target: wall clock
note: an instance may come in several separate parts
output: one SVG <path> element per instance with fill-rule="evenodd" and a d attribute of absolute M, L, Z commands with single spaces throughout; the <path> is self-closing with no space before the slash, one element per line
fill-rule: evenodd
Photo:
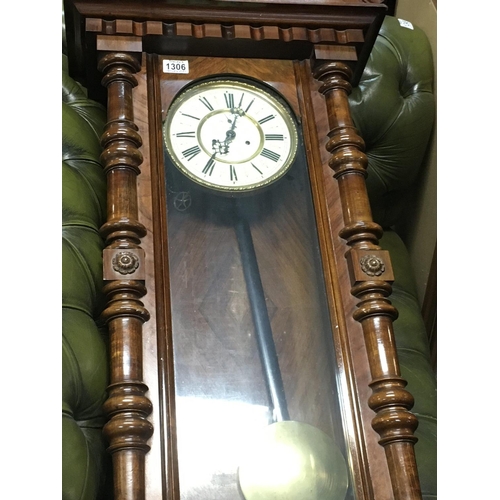
<path fill-rule="evenodd" d="M 94 99 L 107 92 L 108 123 L 102 139 L 103 161 L 108 181 L 108 219 L 101 231 L 106 240 L 104 276 L 109 305 L 102 316 L 110 328 L 112 377 L 105 409 L 110 419 L 105 429 L 114 463 L 115 498 L 252 500 L 261 498 L 374 499 L 421 499 L 413 449 L 416 418 L 411 414 L 412 398 L 400 376 L 391 324 L 397 314 L 388 299 L 393 278 L 389 255 L 377 246 L 382 229 L 372 221 L 364 180 L 366 164 L 362 142 L 350 119 L 346 95 L 360 76 L 386 9 L 381 1 L 254 2 L 226 1 L 93 3 L 85 0 L 72 0 L 66 10 L 74 74 L 84 79 Z M 134 272 L 112 264 L 118 260 L 134 264 Z"/>
<path fill-rule="evenodd" d="M 176 166 L 192 180 L 208 188 L 229 193 L 250 192 L 273 183 L 284 175 L 294 160 L 297 146 L 297 129 L 291 114 L 279 100 L 255 82 L 223 77 L 206 80 L 191 86 L 178 96 L 167 114 L 163 129 L 167 149 Z"/>

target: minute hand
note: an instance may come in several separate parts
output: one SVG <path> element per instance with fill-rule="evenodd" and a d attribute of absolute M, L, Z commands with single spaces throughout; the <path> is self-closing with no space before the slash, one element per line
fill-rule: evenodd
<path fill-rule="evenodd" d="M 224 145 L 227 147 L 233 141 L 236 136 L 235 130 L 238 117 L 242 116 L 246 113 L 240 108 L 231 108 L 231 113 L 236 115 L 232 123 L 230 128 L 226 133 L 226 137 L 224 141 Z"/>

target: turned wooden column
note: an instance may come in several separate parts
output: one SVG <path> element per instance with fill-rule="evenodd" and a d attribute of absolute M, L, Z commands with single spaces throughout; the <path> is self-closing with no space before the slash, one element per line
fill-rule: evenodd
<path fill-rule="evenodd" d="M 393 323 L 398 314 L 388 298 L 392 291 L 391 284 L 394 279 L 389 254 L 378 246 L 378 241 L 383 233 L 381 226 L 373 222 L 365 183 L 367 163 L 367 158 L 364 152 L 364 142 L 353 125 L 347 97 L 351 90 L 350 80 L 352 72 L 346 64 L 335 62 L 328 62 L 317 66 L 313 76 L 323 84 L 319 90 L 325 97 L 330 130 L 326 148 L 331 155 L 329 163 L 338 182 L 343 212 L 344 226 L 340 234 L 350 248 L 346 254 L 351 280 L 351 292 L 359 301 L 353 317 L 361 323 L 370 366 L 372 394 L 367 402 L 376 415 L 372 421 L 373 428 L 380 436 L 379 442 L 385 449 L 395 500 L 415 500 L 422 499 L 414 451 L 414 445 L 417 439 L 414 435 L 419 420 L 410 411 L 414 402 L 412 395 L 405 388 L 407 383 L 401 376 L 394 338 Z"/>
<path fill-rule="evenodd" d="M 140 68 L 140 64 L 134 56 L 126 53 L 107 53 L 100 59 L 98 69 L 105 74 L 102 81 L 108 92 L 108 120 L 101 141 L 104 150 L 101 157 L 107 179 L 107 221 L 100 230 L 107 246 L 103 251 L 105 292 L 108 303 L 102 315 L 109 328 L 111 378 L 109 388 L 109 397 L 103 407 L 109 419 L 104 428 L 104 433 L 109 442 L 109 450 L 113 459 L 115 500 L 140 500 L 145 498 L 145 456 L 149 449 L 148 441 L 153 432 L 153 427 L 147 418 L 152 410 L 151 402 L 146 396 L 148 388 L 143 382 L 142 349 L 142 324 L 149 319 L 149 314 L 140 299 L 146 294 L 145 284 L 144 253 L 140 246 L 141 238 L 145 236 L 146 229 L 138 220 L 137 191 L 137 179 L 142 161 L 142 156 L 138 148 L 143 144 L 133 117 L 132 88 L 138 84 L 134 75 Z"/>

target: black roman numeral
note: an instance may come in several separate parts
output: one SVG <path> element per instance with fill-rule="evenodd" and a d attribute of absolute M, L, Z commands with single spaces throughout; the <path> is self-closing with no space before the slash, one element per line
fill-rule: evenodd
<path fill-rule="evenodd" d="M 205 174 L 209 173 L 207 174 L 210 176 L 211 176 L 214 169 L 215 164 L 215 160 L 212 158 L 210 158 L 205 166 L 202 171 Z"/>
<path fill-rule="evenodd" d="M 229 108 L 234 108 L 234 95 L 231 93 L 227 93 L 227 91 L 224 95 L 226 103 L 226 106 Z"/>
<path fill-rule="evenodd" d="M 256 170 L 262 175 L 263 175 L 262 171 L 255 165 L 252 163 L 251 162 L 252 167 Z"/>
<path fill-rule="evenodd" d="M 197 145 L 192 147 L 191 147 L 182 152 L 183 157 L 187 159 L 189 161 L 201 152 L 201 150 L 199 146 Z"/>
<path fill-rule="evenodd" d="M 265 140 L 271 140 L 282 141 L 284 140 L 284 136 L 281 134 L 265 134 Z"/>
<path fill-rule="evenodd" d="M 206 97 L 202 97 L 198 99 L 211 111 L 213 111 L 214 108 L 213 107 L 207 99 Z"/>
<path fill-rule="evenodd" d="M 233 165 L 230 165 L 230 180 L 234 182 L 238 180 L 235 168 Z"/>
<path fill-rule="evenodd" d="M 262 124 L 267 122 L 275 118 L 275 116 L 273 115 L 268 115 L 268 116 L 258 121 L 259 124 Z"/>
<path fill-rule="evenodd" d="M 252 100 L 249 104 L 245 110 L 245 112 L 246 114 L 252 105 L 255 99 L 252 99 Z"/>
<path fill-rule="evenodd" d="M 181 112 L 182 115 L 188 117 L 192 118 L 196 120 L 200 120 L 200 118 L 184 113 Z"/>
<path fill-rule="evenodd" d="M 177 136 L 175 137 L 191 138 L 195 138 L 195 133 L 194 131 L 190 131 L 188 132 L 183 132 L 175 134 Z"/>
<path fill-rule="evenodd" d="M 261 155 L 275 162 L 279 161 L 280 155 L 276 153 L 265 148 L 261 151 L 260 155 Z"/>

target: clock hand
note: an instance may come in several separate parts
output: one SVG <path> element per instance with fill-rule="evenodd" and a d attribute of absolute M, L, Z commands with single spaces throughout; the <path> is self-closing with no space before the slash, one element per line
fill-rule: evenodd
<path fill-rule="evenodd" d="M 237 107 L 228 108 L 228 111 L 233 115 L 243 116 L 247 113 L 239 106 Z M 229 122 L 230 122 L 229 118 L 228 121 Z"/>
<path fill-rule="evenodd" d="M 225 148 L 226 150 L 226 154 L 229 150 L 229 144 L 233 141 L 236 136 L 236 132 L 234 130 L 236 127 L 236 122 L 239 117 L 245 115 L 245 112 L 240 108 L 231 108 L 231 114 L 232 114 L 236 115 L 233 121 L 232 122 L 230 129 L 226 132 L 226 138 L 224 141 Z"/>
<path fill-rule="evenodd" d="M 234 130 L 236 127 L 236 122 L 239 116 L 242 116 L 243 110 L 238 111 L 239 108 L 231 108 L 231 113 L 236 115 L 233 121 L 229 120 L 227 121 L 231 123 L 230 129 L 226 131 L 226 138 L 222 141 L 215 139 L 212 140 L 212 148 L 215 150 L 217 147 L 219 154 L 227 154 L 229 151 L 229 144 L 233 141 L 236 136 L 236 132 Z"/>
<path fill-rule="evenodd" d="M 213 139 L 212 142 L 212 149 L 214 150 L 214 154 L 212 158 L 218 153 L 222 155 L 223 155 L 227 154 L 229 150 L 226 141 L 221 141 L 217 139 Z"/>
<path fill-rule="evenodd" d="M 224 155 L 229 152 L 229 144 L 233 141 L 236 136 L 234 129 L 236 126 L 236 120 L 239 116 L 236 116 L 232 123 L 231 127 L 226 133 L 226 138 L 222 141 L 215 139 L 212 140 L 212 147 L 215 151 L 217 147 L 217 151 L 219 154 Z"/>

